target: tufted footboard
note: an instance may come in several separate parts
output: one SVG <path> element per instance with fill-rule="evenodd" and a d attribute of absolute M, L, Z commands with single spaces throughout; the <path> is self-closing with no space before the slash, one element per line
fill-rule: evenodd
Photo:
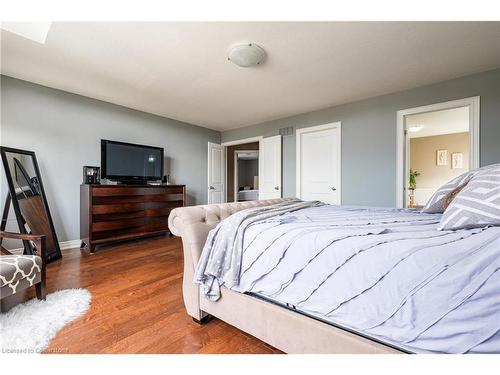
<path fill-rule="evenodd" d="M 168 223 L 171 233 L 182 238 L 184 257 L 183 296 L 185 306 L 188 314 L 199 321 L 206 315 L 200 310 L 200 294 L 198 285 L 193 283 L 194 271 L 199 259 L 208 234 L 211 229 L 215 228 L 220 221 L 241 210 L 254 207 L 271 205 L 285 201 L 290 199 L 272 199 L 270 200 L 264 200 L 195 206 L 178 208 L 174 209 L 170 214 Z"/>

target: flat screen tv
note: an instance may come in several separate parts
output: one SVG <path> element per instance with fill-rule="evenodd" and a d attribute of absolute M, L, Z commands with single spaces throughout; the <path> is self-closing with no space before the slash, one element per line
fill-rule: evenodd
<path fill-rule="evenodd" d="M 101 177 L 107 179 L 124 183 L 142 183 L 154 180 L 161 180 L 163 175 L 164 152 L 164 148 L 106 140 L 101 140 Z"/>

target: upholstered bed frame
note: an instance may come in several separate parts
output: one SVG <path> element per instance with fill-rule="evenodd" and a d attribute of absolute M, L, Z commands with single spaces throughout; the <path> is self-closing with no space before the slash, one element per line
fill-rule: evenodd
<path fill-rule="evenodd" d="M 172 233 L 182 238 L 184 258 L 183 295 L 186 311 L 196 322 L 203 322 L 211 315 L 228 323 L 287 353 L 402 353 L 398 349 L 334 326 L 253 296 L 239 293 L 222 287 L 222 297 L 218 301 L 213 302 L 200 295 L 199 286 L 193 282 L 194 271 L 208 234 L 220 221 L 238 211 L 252 207 L 269 205 L 284 201 L 284 199 L 266 200 L 175 208 L 169 216 L 169 227 Z"/>

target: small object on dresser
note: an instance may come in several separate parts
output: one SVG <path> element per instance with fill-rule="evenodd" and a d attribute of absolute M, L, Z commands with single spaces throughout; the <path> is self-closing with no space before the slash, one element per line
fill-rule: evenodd
<path fill-rule="evenodd" d="M 162 181 L 162 183 L 169 185 L 170 183 L 170 175 L 166 174 L 168 175 L 164 175 Z"/>
<path fill-rule="evenodd" d="M 100 167 L 90 166 L 83 166 L 83 184 L 100 184 Z"/>

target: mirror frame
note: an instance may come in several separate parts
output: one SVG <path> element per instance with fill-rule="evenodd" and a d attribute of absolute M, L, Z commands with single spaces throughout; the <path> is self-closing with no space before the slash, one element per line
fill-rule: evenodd
<path fill-rule="evenodd" d="M 34 151 L 25 150 L 2 146 L 0 146 L 0 152 L 2 160 L 13 207 L 18 225 L 20 233 L 27 233 L 23 220 L 15 190 L 10 168 L 7 157 L 7 153 L 16 153 L 31 156 L 33 161 L 33 165 L 38 182 L 40 191 L 48 219 L 54 241 L 55 247 L 54 251 L 47 252 L 47 262 L 49 262 L 62 258 L 62 255 L 60 247 L 47 200 L 41 175 L 36 156 Z M 34 254 L 33 248 L 29 241 L 23 241 L 25 253 L 30 254 Z"/>

